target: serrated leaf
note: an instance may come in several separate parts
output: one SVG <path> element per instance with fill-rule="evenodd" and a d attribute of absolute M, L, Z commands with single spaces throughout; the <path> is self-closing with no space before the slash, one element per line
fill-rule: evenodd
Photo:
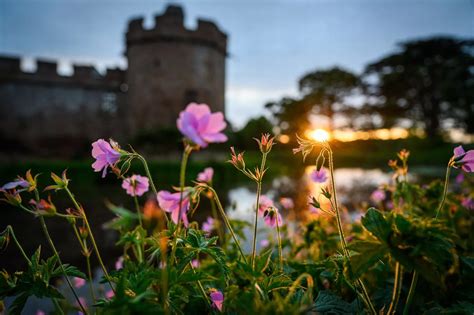
<path fill-rule="evenodd" d="M 319 292 L 318 296 L 315 301 L 314 306 L 315 311 L 319 314 L 323 315 L 327 314 L 336 315 L 345 315 L 354 314 L 354 309 L 352 305 L 330 291 L 324 290 Z"/>
<path fill-rule="evenodd" d="M 366 272 L 386 255 L 388 254 L 388 248 L 383 244 L 379 242 L 373 241 L 356 241 L 351 244 L 348 248 L 358 253 L 351 255 L 350 262 L 351 270 L 354 277 L 357 278 Z"/>
<path fill-rule="evenodd" d="M 369 208 L 365 216 L 362 217 L 361 221 L 364 227 L 382 242 L 387 242 L 389 236 L 391 232 L 391 227 L 389 222 L 387 222 L 382 213 L 378 210 L 374 208 Z"/>

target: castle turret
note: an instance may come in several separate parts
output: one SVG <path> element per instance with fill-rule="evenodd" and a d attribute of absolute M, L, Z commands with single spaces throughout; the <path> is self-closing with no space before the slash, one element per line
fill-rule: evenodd
<path fill-rule="evenodd" d="M 127 73 L 129 121 L 132 133 L 142 129 L 157 129 L 175 126 L 179 112 L 190 102 L 203 102 L 209 104 L 213 111 L 225 111 L 225 61 L 227 53 L 227 35 L 218 28 L 213 22 L 205 20 L 199 20 L 195 30 L 186 29 L 184 25 L 184 14 L 182 8 L 178 6 L 170 5 L 163 14 L 155 17 L 155 26 L 150 29 L 145 29 L 143 25 L 143 18 L 134 19 L 129 22 L 126 38 L 126 55 L 128 59 L 128 69 Z"/>

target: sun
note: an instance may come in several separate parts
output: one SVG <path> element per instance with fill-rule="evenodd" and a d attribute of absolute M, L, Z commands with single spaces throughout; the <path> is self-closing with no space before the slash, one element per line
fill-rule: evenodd
<path fill-rule="evenodd" d="M 329 140 L 330 139 L 330 135 L 329 134 L 326 130 L 322 129 L 316 129 L 314 130 L 310 130 L 308 133 L 308 137 L 316 141 L 321 142 L 325 142 Z"/>

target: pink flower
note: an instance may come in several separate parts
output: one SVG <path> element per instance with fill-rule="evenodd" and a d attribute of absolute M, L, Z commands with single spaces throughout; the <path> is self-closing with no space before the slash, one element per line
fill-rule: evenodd
<path fill-rule="evenodd" d="M 268 247 L 270 244 L 269 240 L 265 239 L 264 239 L 260 241 L 260 246 L 263 247 Z"/>
<path fill-rule="evenodd" d="M 288 209 L 287 210 L 295 208 L 294 207 L 294 203 L 293 199 L 286 197 L 284 197 L 280 199 L 280 203 L 284 209 Z"/>
<path fill-rule="evenodd" d="M 312 173 L 311 171 L 310 177 L 313 182 L 320 183 L 324 183 L 327 179 L 327 173 L 325 169 L 323 168 L 322 168 L 318 171 L 316 168 Z"/>
<path fill-rule="evenodd" d="M 137 175 L 132 175 L 132 176 L 124 179 L 121 187 L 125 189 L 127 194 L 131 196 L 141 196 L 148 191 L 149 187 L 149 181 L 148 177 Z"/>
<path fill-rule="evenodd" d="M 80 278 L 78 277 L 74 277 L 73 280 L 75 289 L 76 288 L 80 288 L 86 284 L 86 283 L 85 279 Z"/>
<path fill-rule="evenodd" d="M 191 264 L 193 268 L 198 268 L 200 265 L 200 263 L 198 259 L 195 259 L 191 261 Z"/>
<path fill-rule="evenodd" d="M 17 188 L 18 187 L 24 188 L 28 188 L 30 184 L 25 180 L 21 178 L 19 178 L 11 182 L 4 184 L 0 189 L 1 190 L 12 190 Z"/>
<path fill-rule="evenodd" d="M 120 153 L 112 148 L 112 147 L 109 143 L 102 139 L 98 139 L 96 142 L 92 143 L 92 156 L 97 160 L 91 165 L 95 172 L 100 172 L 102 169 L 102 177 L 105 177 L 107 170 L 108 166 L 112 166 L 116 164 L 120 159 Z"/>
<path fill-rule="evenodd" d="M 209 167 L 207 167 L 201 172 L 197 175 L 197 181 L 207 183 L 211 183 L 213 178 L 214 172 L 213 168 Z"/>
<path fill-rule="evenodd" d="M 189 223 L 188 221 L 187 214 L 186 214 L 189 208 L 190 203 L 189 198 L 186 191 L 183 192 L 183 198 L 181 204 L 181 216 L 179 213 L 180 196 L 180 192 L 172 193 L 163 190 L 158 192 L 157 199 L 160 207 L 165 211 L 171 213 L 171 217 L 174 223 L 178 224 L 179 215 L 183 221 L 184 225 L 187 227 Z"/>
<path fill-rule="evenodd" d="M 258 212 L 261 218 L 262 217 L 263 217 L 266 210 L 271 207 L 274 207 L 274 204 L 272 200 L 266 196 L 264 195 L 262 195 L 259 200 L 259 205 Z"/>
<path fill-rule="evenodd" d="M 206 223 L 205 221 L 202 225 L 202 230 L 207 233 L 205 234 L 210 234 L 210 232 L 214 229 L 215 221 L 212 217 L 208 217 Z"/>
<path fill-rule="evenodd" d="M 268 208 L 264 213 L 264 220 L 267 226 L 268 226 L 272 228 L 276 227 L 277 223 L 280 228 L 282 225 L 282 218 L 280 214 L 276 208 L 272 207 L 273 208 Z"/>
<path fill-rule="evenodd" d="M 36 313 L 36 315 L 46 315 L 46 313 L 45 312 L 41 310 L 37 310 Z"/>
<path fill-rule="evenodd" d="M 212 302 L 212 306 L 222 312 L 223 305 L 224 299 L 222 292 L 216 289 L 211 289 L 210 297 Z"/>
<path fill-rule="evenodd" d="M 120 256 L 117 260 L 115 264 L 115 269 L 118 270 L 123 268 L 123 264 L 124 258 L 123 256 Z"/>
<path fill-rule="evenodd" d="M 474 199 L 473 199 L 470 197 L 465 197 L 467 198 L 463 198 L 461 203 L 463 207 L 464 207 L 470 210 L 474 210 Z"/>
<path fill-rule="evenodd" d="M 207 147 L 208 143 L 215 143 L 227 141 L 227 137 L 221 132 L 226 126 L 222 112 L 211 113 L 209 106 L 205 104 L 190 103 L 185 110 L 181 112 L 177 121 L 177 126 L 181 133 L 194 143 L 204 148 Z"/>
<path fill-rule="evenodd" d="M 456 163 L 454 164 L 461 166 L 464 171 L 467 172 L 474 172 L 474 150 L 470 150 L 466 152 L 465 151 L 462 146 L 459 146 L 454 149 L 454 156 L 456 159 Z"/>
<path fill-rule="evenodd" d="M 112 299 L 115 295 L 114 291 L 112 290 L 108 290 L 107 292 L 106 290 L 105 297 L 108 299 Z"/>
<path fill-rule="evenodd" d="M 464 180 L 465 178 L 464 173 L 460 172 L 456 177 L 455 179 L 456 183 L 461 184 Z"/>
<path fill-rule="evenodd" d="M 386 199 L 386 194 L 384 190 L 380 189 L 377 189 L 373 191 L 370 197 L 374 202 L 380 202 Z"/>

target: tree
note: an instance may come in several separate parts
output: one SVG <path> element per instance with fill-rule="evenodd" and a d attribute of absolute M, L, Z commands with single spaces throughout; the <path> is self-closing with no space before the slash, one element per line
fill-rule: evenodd
<path fill-rule="evenodd" d="M 372 110 L 380 115 L 384 122 L 384 127 L 391 127 L 398 124 L 404 119 L 410 121 L 412 127 L 422 127 L 428 136 L 434 136 L 440 133 L 442 121 L 450 119 L 470 133 L 474 133 L 474 73 L 473 69 L 474 63 L 474 41 L 458 39 L 449 37 L 433 37 L 427 39 L 408 41 L 399 44 L 400 50 L 367 66 L 364 73 L 364 79 L 367 84 L 369 96 L 374 96 L 376 100 L 371 106 Z"/>
<path fill-rule="evenodd" d="M 268 133 L 273 133 L 273 125 L 265 116 L 261 116 L 256 118 L 250 119 L 244 127 L 235 133 L 235 143 L 239 149 L 255 149 L 255 142 L 252 138 L 259 138 L 261 134 Z"/>
<path fill-rule="evenodd" d="M 358 76 L 348 71 L 338 67 L 322 70 L 318 70 L 305 74 L 299 81 L 299 89 L 302 96 L 301 102 L 305 103 L 307 108 L 311 108 L 314 113 L 325 116 L 329 119 L 330 125 L 330 129 L 334 130 L 334 117 L 337 111 L 341 111 L 349 107 L 346 103 L 347 98 L 355 93 L 360 86 L 360 80 Z"/>
<path fill-rule="evenodd" d="M 342 113 L 350 107 L 347 102 L 348 97 L 355 94 L 360 86 L 360 80 L 358 76 L 348 71 L 338 67 L 321 70 L 316 70 L 306 74 L 299 79 L 299 87 L 300 97 L 296 98 L 285 97 L 278 101 L 267 103 L 265 106 L 272 114 L 282 131 L 289 134 L 303 134 L 311 125 L 309 118 L 312 114 L 324 115 L 330 120 L 330 129 L 334 129 L 334 118 L 337 113 Z"/>
<path fill-rule="evenodd" d="M 282 132 L 292 135 L 297 134 L 302 134 L 310 127 L 309 116 L 311 109 L 308 105 L 300 100 L 288 97 L 281 98 L 281 100 L 267 103 L 265 106 L 272 114 Z"/>

